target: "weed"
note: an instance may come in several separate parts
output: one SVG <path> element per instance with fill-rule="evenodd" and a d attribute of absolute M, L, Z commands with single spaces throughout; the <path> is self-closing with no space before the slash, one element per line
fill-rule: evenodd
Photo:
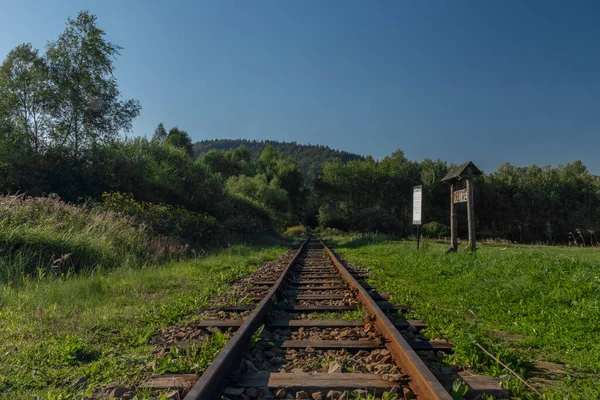
<path fill-rule="evenodd" d="M 264 330 L 265 326 L 261 325 L 253 334 L 250 339 L 249 344 L 249 348 L 251 349 L 255 347 L 262 340 L 260 336 Z"/>
<path fill-rule="evenodd" d="M 468 387 L 462 380 L 458 379 L 453 382 L 451 394 L 453 400 L 462 400 L 464 396 L 467 392 L 468 391 Z"/>
<path fill-rule="evenodd" d="M 186 347 L 172 347 L 169 352 L 163 357 L 157 360 L 156 372 L 160 374 L 174 373 L 172 374 L 191 373 L 201 374 L 210 364 L 226 344 L 228 340 L 223 333 L 217 331 L 205 342 L 200 345 L 193 343 Z"/>

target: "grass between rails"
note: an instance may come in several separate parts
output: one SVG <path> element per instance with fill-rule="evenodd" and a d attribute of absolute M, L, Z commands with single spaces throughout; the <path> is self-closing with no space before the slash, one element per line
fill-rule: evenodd
<path fill-rule="evenodd" d="M 36 395 L 44 399 L 74 399 L 91 395 L 94 389 L 114 381 L 124 384 L 139 382 L 149 371 L 146 365 L 154 360 L 148 340 L 156 330 L 192 318 L 196 310 L 208 304 L 208 297 L 228 290 L 229 283 L 249 273 L 257 266 L 268 260 L 275 259 L 285 251 L 283 247 L 251 247 L 242 245 L 211 253 L 204 257 L 142 269 L 123 267 L 110 271 L 65 279 L 53 278 L 31 281 L 16 286 L 0 285 L 0 399 L 31 398 Z M 173 363 L 195 362 L 190 369 L 201 372 L 226 341 L 216 337 L 213 349 L 193 349 L 195 360 L 185 354 Z M 83 377 L 87 380 L 79 389 L 74 383 Z M 173 369 L 174 365 L 166 366 L 158 362 L 158 368 Z"/>
<path fill-rule="evenodd" d="M 600 277 L 598 268 L 600 257 L 599 249 L 511 245 L 481 245 L 475 255 L 464 251 L 454 254 L 443 254 L 448 245 L 426 242 L 419 252 L 414 242 L 385 240 L 375 237 L 331 237 L 330 243 L 345 260 L 359 266 L 372 268 L 372 284 L 380 290 L 390 292 L 393 303 L 413 305 L 415 312 L 411 317 L 425 319 L 429 337 L 446 337 L 455 344 L 455 352 L 450 361 L 477 369 L 482 372 L 499 376 L 506 374 L 505 370 L 474 347 L 471 341 L 476 340 L 541 387 L 546 399 L 585 399 L 600 398 Z M 514 379 L 508 382 L 516 399 L 532 397 Z"/>

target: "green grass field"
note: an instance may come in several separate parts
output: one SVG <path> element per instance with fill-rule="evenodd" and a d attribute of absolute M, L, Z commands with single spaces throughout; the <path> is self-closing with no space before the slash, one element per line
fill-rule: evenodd
<path fill-rule="evenodd" d="M 0 399 L 30 399 L 37 395 L 42 399 L 75 399 L 91 395 L 94 389 L 115 381 L 122 384 L 138 382 L 152 372 L 146 365 L 154 360 L 148 339 L 156 330 L 192 318 L 198 308 L 208 305 L 208 297 L 228 290 L 229 283 L 242 277 L 264 262 L 278 257 L 285 251 L 283 247 L 259 247 L 235 246 L 226 250 L 211 253 L 205 257 L 144 268 L 121 267 L 113 270 L 64 278 L 31 279 L 19 285 L 0 284 Z M 213 348 L 192 349 L 193 354 L 178 354 L 182 358 L 173 362 L 183 364 L 193 362 L 198 373 L 212 360 L 225 341 L 216 339 Z M 77 388 L 75 382 L 84 377 L 88 381 Z"/>
<path fill-rule="evenodd" d="M 393 303 L 412 305 L 417 310 L 413 316 L 425 320 L 430 338 L 446 337 L 456 345 L 455 354 L 448 361 L 497 376 L 506 375 L 506 371 L 474 347 L 472 340 L 478 341 L 537 385 L 548 399 L 600 399 L 600 249 L 517 245 L 480 245 L 475 255 L 463 250 L 454 254 L 444 254 L 447 244 L 424 242 L 420 251 L 416 251 L 416 243 L 411 241 L 393 241 L 375 236 L 330 236 L 329 244 L 348 262 L 372 269 L 372 284 L 382 291 L 391 293 Z M 532 397 L 513 379 L 507 383 L 517 399 Z"/>

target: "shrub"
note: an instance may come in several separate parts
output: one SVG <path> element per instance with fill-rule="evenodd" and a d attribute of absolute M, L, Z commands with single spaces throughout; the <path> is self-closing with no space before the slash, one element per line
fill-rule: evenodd
<path fill-rule="evenodd" d="M 221 239 L 221 231 L 214 217 L 203 213 L 190 211 L 180 206 L 173 206 L 166 204 L 153 204 L 149 202 L 139 202 L 135 200 L 132 194 L 117 193 L 104 193 L 102 207 L 107 210 L 118 212 L 131 217 L 139 224 L 148 225 L 155 233 L 174 237 L 188 242 L 203 243 L 211 243 Z"/>
<path fill-rule="evenodd" d="M 261 235 L 271 235 L 275 233 L 273 225 L 273 219 L 269 211 L 250 199 L 231 195 L 225 198 L 223 202 L 223 212 L 221 216 L 225 230 L 233 234 L 233 236 L 254 234 Z"/>
<path fill-rule="evenodd" d="M 289 227 L 282 235 L 286 238 L 297 238 L 306 237 L 308 234 L 307 229 L 303 226 L 292 226 L 294 227 Z"/>
<path fill-rule="evenodd" d="M 325 228 L 330 228 L 337 229 L 343 231 L 348 231 L 351 226 L 350 222 L 345 218 L 333 215 L 327 212 L 323 209 L 320 208 L 318 218 L 320 227 Z"/>
<path fill-rule="evenodd" d="M 422 236 L 430 238 L 437 238 L 444 237 L 450 235 L 450 231 L 449 227 L 436 221 L 432 221 L 422 225 L 421 228 L 421 232 Z"/>

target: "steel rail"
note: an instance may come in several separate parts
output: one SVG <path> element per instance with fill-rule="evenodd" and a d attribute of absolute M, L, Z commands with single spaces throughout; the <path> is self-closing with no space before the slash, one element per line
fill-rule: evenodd
<path fill-rule="evenodd" d="M 183 400 L 206 400 L 219 399 L 228 382 L 229 375 L 239 364 L 248 348 L 249 342 L 251 337 L 260 326 L 274 303 L 276 295 L 280 288 L 287 274 L 297 261 L 299 257 L 305 249 L 311 237 L 309 236 L 302 244 L 299 249 L 269 291 L 263 300 L 261 300 L 253 311 L 242 324 L 233 337 L 224 347 L 211 364 L 201 376 Z"/>
<path fill-rule="evenodd" d="M 411 378 L 410 387 L 420 400 L 453 400 L 450 395 L 432 373 L 425 364 L 402 336 L 375 301 L 344 266 L 330 249 L 320 240 L 329 257 L 330 260 L 338 270 L 349 286 L 357 292 L 357 296 L 365 308 L 370 317 L 374 319 L 375 328 L 385 337 L 386 341 L 385 345 L 392 355 L 397 365 Z"/>

